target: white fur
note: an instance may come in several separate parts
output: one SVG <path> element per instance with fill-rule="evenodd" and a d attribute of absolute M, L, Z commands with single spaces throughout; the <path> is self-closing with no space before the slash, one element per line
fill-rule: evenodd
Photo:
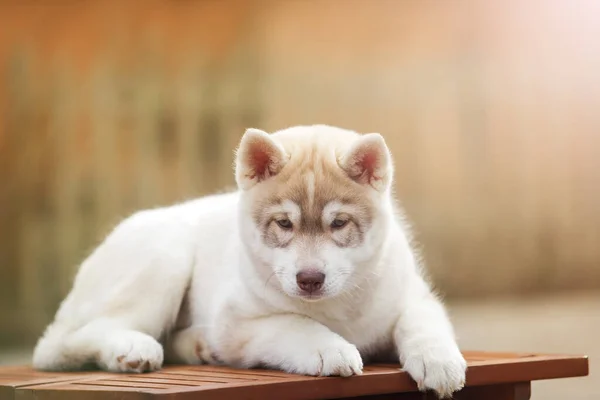
<path fill-rule="evenodd" d="M 164 359 L 161 343 L 165 345 L 167 359 L 186 363 L 221 362 L 240 367 L 262 365 L 300 374 L 348 376 L 361 373 L 364 359 L 382 351 L 398 358 L 422 389 L 433 389 L 441 396 L 449 396 L 464 385 L 466 364 L 456 344 L 452 328 L 444 309 L 422 277 L 402 224 L 397 217 L 389 190 L 381 196 L 379 229 L 371 233 L 357 250 L 323 246 L 318 254 L 300 254 L 298 250 L 266 250 L 251 221 L 243 190 L 231 193 L 211 196 L 169 207 L 139 212 L 123 221 L 83 263 L 70 293 L 36 347 L 33 362 L 36 368 L 50 370 L 80 369 L 85 363 L 94 363 L 107 370 L 136 372 L 159 369 Z M 327 290 L 329 296 L 319 301 L 306 301 L 294 296 L 296 267 L 320 262 L 332 283 Z M 328 218 L 343 205 L 333 202 L 326 207 L 324 218 Z M 188 321 L 179 327 L 183 307 L 189 307 Z M 294 203 L 284 205 L 292 215 L 300 211 Z"/>

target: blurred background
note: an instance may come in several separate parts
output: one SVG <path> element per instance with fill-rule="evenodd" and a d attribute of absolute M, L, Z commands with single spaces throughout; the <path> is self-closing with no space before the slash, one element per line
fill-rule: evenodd
<path fill-rule="evenodd" d="M 0 364 L 28 362 L 32 346 L 69 289 L 78 264 L 119 220 L 138 208 L 169 204 L 233 185 L 232 153 L 246 126 L 272 131 L 298 124 L 327 123 L 365 132 L 382 132 L 393 152 L 397 169 L 397 192 L 414 226 L 435 283 L 447 299 L 463 348 L 535 352 L 588 353 L 592 358 L 592 377 L 534 384 L 534 399 L 600 399 L 600 380 L 594 377 L 594 358 L 600 358 L 600 2 L 594 0 L 468 1 L 350 0 L 162 1 L 150 0 L 0 1 Z"/>

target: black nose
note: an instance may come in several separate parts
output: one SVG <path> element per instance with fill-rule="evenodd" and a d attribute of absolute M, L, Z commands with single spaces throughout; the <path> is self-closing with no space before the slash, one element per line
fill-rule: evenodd
<path fill-rule="evenodd" d="M 298 287 L 302 290 L 306 292 L 311 293 L 318 291 L 322 286 L 324 282 L 325 278 L 325 274 L 314 269 L 309 269 L 301 271 L 296 275 L 297 283 Z"/>

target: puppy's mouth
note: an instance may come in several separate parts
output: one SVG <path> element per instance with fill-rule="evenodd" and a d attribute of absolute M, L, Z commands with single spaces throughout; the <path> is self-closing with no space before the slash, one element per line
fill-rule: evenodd
<path fill-rule="evenodd" d="M 303 292 L 301 291 L 296 294 L 297 297 L 304 301 L 309 302 L 316 302 L 325 298 L 328 297 L 325 293 L 325 292 L 321 290 L 322 291 L 307 293 L 308 292 Z"/>

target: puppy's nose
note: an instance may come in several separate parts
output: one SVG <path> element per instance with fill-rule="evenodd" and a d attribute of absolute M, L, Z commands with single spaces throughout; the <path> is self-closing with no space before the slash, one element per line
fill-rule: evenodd
<path fill-rule="evenodd" d="M 311 293 L 318 291 L 322 286 L 326 277 L 325 274 L 315 269 L 308 269 L 299 272 L 296 276 L 297 282 L 298 287 L 302 290 L 306 292 Z"/>

